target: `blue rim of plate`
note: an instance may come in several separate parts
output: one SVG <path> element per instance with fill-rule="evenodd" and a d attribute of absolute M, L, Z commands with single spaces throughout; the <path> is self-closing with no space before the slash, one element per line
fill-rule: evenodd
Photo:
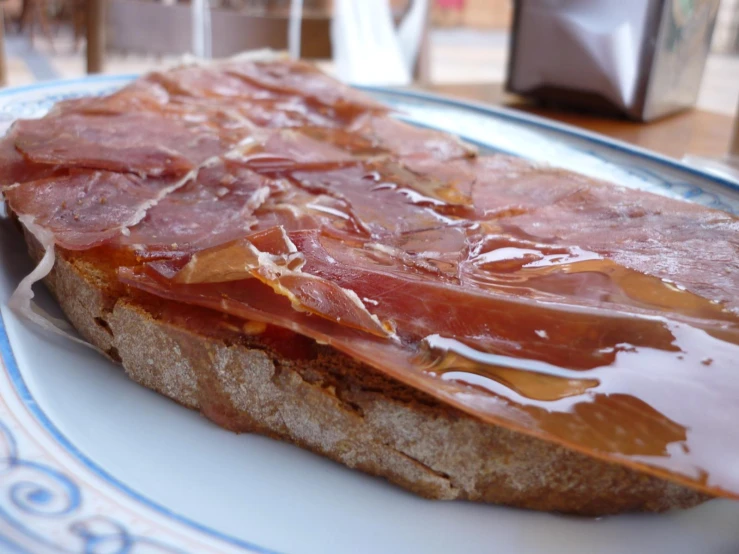
<path fill-rule="evenodd" d="M 451 98 L 421 91 L 380 87 L 356 87 L 364 91 L 426 101 L 431 103 L 459 108 L 563 134 L 590 142 L 617 152 L 625 153 L 650 160 L 659 164 L 712 182 L 726 188 L 739 191 L 739 182 L 717 176 L 700 170 L 663 155 L 566 124 L 551 121 L 541 117 L 510 109 L 481 103 Z M 54 424 L 35 400 L 28 387 L 17 364 L 6 329 L 4 318 L 0 312 L 0 354 L 6 365 L 12 384 L 17 391 L 23 403 L 47 432 L 69 453 L 99 477 L 136 501 L 186 526 L 232 545 L 265 554 L 278 554 L 274 550 L 230 536 L 195 521 L 151 500 L 111 475 L 80 451 Z M 91 83 L 123 84 L 137 78 L 136 74 L 91 76 L 67 80 L 56 80 L 4 89 L 0 90 L 0 97 L 26 92 Z M 0 535 L 0 546 L 6 539 Z M 5 546 L 18 546 L 11 543 Z"/>

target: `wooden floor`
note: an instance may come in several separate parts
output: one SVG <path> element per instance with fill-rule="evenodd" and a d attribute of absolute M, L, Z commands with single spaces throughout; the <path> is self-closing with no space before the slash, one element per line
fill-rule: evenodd
<path fill-rule="evenodd" d="M 508 40 L 506 32 L 483 32 L 466 29 L 438 29 L 431 32 L 431 76 L 433 82 L 442 84 L 500 82 L 504 80 L 508 55 Z M 73 53 L 71 37 L 62 31 L 54 40 L 54 53 L 47 42 L 39 36 L 36 40 L 35 48 L 31 49 L 25 37 L 6 35 L 8 62 L 8 85 L 12 86 L 31 83 L 40 80 L 78 77 L 85 73 L 84 51 Z M 739 97 L 739 56 L 712 54 L 708 60 L 697 105 L 703 109 L 732 115 L 736 113 Z M 106 58 L 106 73 L 140 73 L 156 67 L 178 63 L 179 58 L 116 54 L 112 53 Z"/>

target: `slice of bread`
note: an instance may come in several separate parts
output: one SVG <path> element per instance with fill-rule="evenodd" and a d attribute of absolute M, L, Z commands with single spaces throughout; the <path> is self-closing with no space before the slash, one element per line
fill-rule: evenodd
<path fill-rule="evenodd" d="M 689 488 L 610 463 L 600 461 L 562 447 L 475 419 L 332 349 L 295 334 L 288 343 L 303 353 L 298 357 L 276 346 L 264 325 L 241 322 L 210 311 L 169 302 L 126 289 L 116 281 L 110 265 L 90 252 L 68 252 L 58 249 L 56 264 L 45 282 L 70 320 L 84 337 L 122 365 L 133 380 L 202 414 L 222 427 L 237 432 L 253 432 L 288 441 L 356 469 L 385 478 L 417 494 L 433 499 L 463 499 L 592 516 L 632 511 L 659 511 L 693 506 L 711 498 Z M 26 233 L 30 253 L 37 261 L 43 253 L 30 234 Z"/>

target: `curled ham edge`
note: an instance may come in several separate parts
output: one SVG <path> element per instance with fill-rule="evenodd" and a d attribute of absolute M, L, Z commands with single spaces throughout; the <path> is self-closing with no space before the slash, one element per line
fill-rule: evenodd
<path fill-rule="evenodd" d="M 35 269 L 20 282 L 8 301 L 8 306 L 20 316 L 34 323 L 45 330 L 61 336 L 105 354 L 102 350 L 77 336 L 72 326 L 66 321 L 50 315 L 33 300 L 35 296 L 32 286 L 46 277 L 52 271 L 55 261 L 55 244 L 53 232 L 35 223 L 33 217 L 28 215 L 20 215 L 19 220 L 28 231 L 38 242 L 44 250 L 44 254 Z"/>
<path fill-rule="evenodd" d="M 8 301 L 8 307 L 21 317 L 37 325 L 43 329 L 88 347 L 107 356 L 105 352 L 78 336 L 75 330 L 67 321 L 54 317 L 41 308 L 34 300 L 35 294 L 32 287 L 49 275 L 54 266 L 56 258 L 55 248 L 56 244 L 54 233 L 36 222 L 34 217 L 28 214 L 19 214 L 18 219 L 44 250 L 43 256 L 33 271 L 21 280 Z M 145 218 L 149 210 L 155 206 L 171 193 L 181 188 L 197 175 L 200 170 L 218 161 L 221 156 L 214 156 L 204 161 L 170 186 L 162 188 L 157 195 L 143 203 L 126 221 L 111 229 L 113 233 L 127 234 L 129 228 L 135 226 Z M 243 148 L 244 144 L 239 143 L 235 148 Z M 12 188 L 20 185 L 17 183 L 5 188 Z"/>
<path fill-rule="evenodd" d="M 191 259 L 175 276 L 174 282 L 182 284 L 216 282 L 254 278 L 271 288 L 277 295 L 286 297 L 294 310 L 312 314 L 383 339 L 399 342 L 394 325 L 388 321 L 383 322 L 374 314 L 370 312 L 355 291 L 340 286 L 332 282 L 301 271 L 306 259 L 291 240 L 283 227 L 279 226 L 255 233 L 247 238 L 221 247 L 196 253 Z M 282 282 L 283 278 L 301 279 L 303 283 L 312 282 L 332 295 L 340 313 L 330 314 L 332 306 L 314 306 L 310 295 L 300 295 L 300 286 L 291 286 Z M 232 258 L 237 263 L 231 269 L 231 275 L 218 268 L 212 271 L 211 261 L 223 260 L 224 256 Z M 278 252 L 268 252 L 257 247 L 254 243 L 256 236 L 272 241 Z M 354 319 L 342 319 L 341 314 L 349 313 L 353 307 L 356 311 Z M 342 311 L 342 305 L 350 309 Z"/>

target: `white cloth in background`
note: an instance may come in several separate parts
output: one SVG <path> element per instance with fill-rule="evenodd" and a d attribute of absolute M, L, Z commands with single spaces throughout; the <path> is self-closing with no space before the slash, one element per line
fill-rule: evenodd
<path fill-rule="evenodd" d="M 210 9 L 209 0 L 191 0 L 192 42 L 192 53 L 196 58 L 203 59 L 210 59 L 212 56 L 212 39 Z"/>
<path fill-rule="evenodd" d="M 341 80 L 352 84 L 367 85 L 408 85 L 412 79 L 413 69 L 419 50 L 426 22 L 429 4 L 428 0 L 413 0 L 409 10 L 397 30 L 394 24 L 389 0 L 335 0 L 331 32 L 332 44 L 336 75 Z"/>

